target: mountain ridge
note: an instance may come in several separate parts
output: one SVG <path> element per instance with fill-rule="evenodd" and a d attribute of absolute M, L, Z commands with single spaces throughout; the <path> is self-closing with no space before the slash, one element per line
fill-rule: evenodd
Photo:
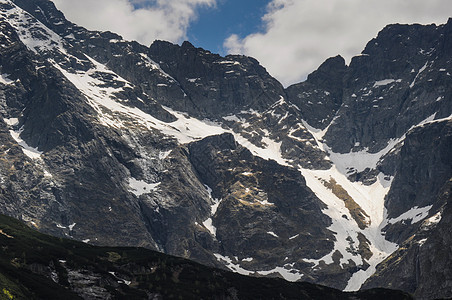
<path fill-rule="evenodd" d="M 50 1 L 4 0 L 0 4 L 2 19 L 1 84 L 3 159 L 1 163 L 2 212 L 23 220 L 45 232 L 104 245 L 142 246 L 247 274 L 279 276 L 291 280 L 305 280 L 343 289 L 358 289 L 368 278 L 375 286 L 388 284 L 371 274 L 383 272 L 377 266 L 392 254 L 398 259 L 398 248 L 415 235 L 423 236 L 423 225 L 447 206 L 449 198 L 437 196 L 452 174 L 450 161 L 451 89 L 449 50 L 451 21 L 441 26 L 387 26 L 348 67 L 340 57 L 330 58 L 304 82 L 285 89 L 254 59 L 240 56 L 221 57 L 187 43 L 180 46 L 159 41 L 149 47 L 126 41 L 112 33 L 92 32 L 68 22 Z M 424 191 L 423 186 L 433 186 L 426 197 L 413 198 L 405 191 Z M 446 217 L 429 227 L 431 234 L 441 229 Z M 417 148 L 422 150 L 422 159 L 416 156 Z M 414 178 L 410 178 L 412 169 L 418 170 Z M 430 144 L 418 146 L 423 139 Z M 419 38 L 427 30 L 428 38 Z"/>

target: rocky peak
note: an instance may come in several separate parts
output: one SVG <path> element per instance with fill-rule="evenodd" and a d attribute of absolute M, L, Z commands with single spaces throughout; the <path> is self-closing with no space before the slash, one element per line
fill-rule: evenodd
<path fill-rule="evenodd" d="M 29 13 L 43 24 L 54 31 L 64 36 L 70 33 L 69 31 L 74 27 L 78 27 L 69 21 L 65 18 L 64 14 L 55 7 L 54 3 L 48 0 L 10 0 L 14 3 Z"/>
<path fill-rule="evenodd" d="M 445 25 L 440 26 L 405 25 L 396 24 L 388 26 L 380 32 L 376 38 L 369 42 L 362 54 L 353 58 L 344 78 L 343 106 L 338 110 L 334 123 L 325 135 L 326 143 L 336 152 L 348 152 L 356 145 L 360 145 L 361 149 L 368 147 L 373 153 L 382 150 L 387 144 L 389 140 L 401 138 L 411 127 L 436 114 L 436 118 L 442 118 L 450 115 L 450 109 L 446 108 L 447 100 L 451 92 L 447 92 L 441 96 L 435 91 L 449 91 L 451 87 L 451 78 L 446 70 L 450 67 L 450 57 L 442 50 L 445 38 Z M 343 133 L 348 132 L 347 136 L 341 135 L 339 131 Z"/>
<path fill-rule="evenodd" d="M 301 109 L 304 118 L 312 127 L 324 129 L 332 120 L 342 103 L 343 86 L 344 82 L 344 77 L 347 67 L 343 58 L 339 56 L 329 58 L 315 71 L 310 74 L 305 82 L 293 85 L 287 88 L 287 94 L 290 101 L 295 104 Z"/>
<path fill-rule="evenodd" d="M 332 85 L 340 85 L 342 84 L 344 72 L 346 71 L 346 66 L 344 58 L 339 55 L 338 56 L 329 58 L 321 64 L 317 70 L 308 75 L 307 81 L 313 84 L 322 86 L 326 87 Z"/>
<path fill-rule="evenodd" d="M 194 116 L 216 118 L 251 108 L 259 110 L 264 109 L 278 100 L 281 95 L 285 95 L 282 85 L 268 74 L 264 68 L 254 59 L 238 55 L 223 57 L 200 48 L 195 48 L 190 42 L 185 42 L 180 46 L 166 42 L 156 41 L 150 46 L 149 53 L 150 57 L 159 64 L 162 69 L 175 78 L 187 95 L 189 101 L 183 104 L 175 102 L 170 105 L 174 108 L 187 111 Z"/>

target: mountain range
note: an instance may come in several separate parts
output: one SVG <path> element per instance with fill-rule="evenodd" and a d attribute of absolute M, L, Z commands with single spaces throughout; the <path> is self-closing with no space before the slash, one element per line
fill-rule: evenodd
<path fill-rule="evenodd" d="M 419 299 L 452 298 L 452 234 L 451 230 L 452 146 L 452 18 L 444 25 L 388 25 L 347 65 L 341 56 L 329 58 L 303 82 L 285 88 L 253 58 L 239 55 L 220 56 L 186 42 L 180 45 L 158 40 L 148 47 L 110 32 L 91 31 L 72 23 L 49 0 L 0 0 L 0 212 L 13 217 L 46 234 L 85 242 L 91 245 L 141 247 L 254 277 L 267 276 L 319 284 L 346 291 L 379 287 L 403 290 Z"/>

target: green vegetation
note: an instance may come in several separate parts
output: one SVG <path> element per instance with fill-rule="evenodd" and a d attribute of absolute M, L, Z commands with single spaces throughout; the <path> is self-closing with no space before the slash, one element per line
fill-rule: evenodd
<path fill-rule="evenodd" d="M 349 211 L 352 217 L 356 222 L 360 229 L 364 229 L 371 224 L 365 219 L 369 217 L 365 212 L 353 199 L 344 188 L 340 185 L 331 177 L 329 182 L 324 180 L 323 183 L 327 188 L 331 189 L 333 193 L 340 199 L 344 201 L 346 207 Z"/>

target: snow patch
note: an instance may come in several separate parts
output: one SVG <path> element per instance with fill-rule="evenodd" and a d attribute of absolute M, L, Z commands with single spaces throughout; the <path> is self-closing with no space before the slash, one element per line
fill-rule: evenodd
<path fill-rule="evenodd" d="M 232 262 L 234 261 L 227 256 L 223 256 L 217 253 L 214 254 L 214 255 L 217 259 L 217 260 L 221 262 L 226 263 L 226 267 L 232 271 L 238 273 L 242 275 L 250 275 L 254 273 L 254 271 L 250 271 L 243 268 L 238 264 Z"/>
<path fill-rule="evenodd" d="M 156 191 L 158 187 L 160 184 L 160 182 L 156 183 L 148 183 L 142 180 L 138 180 L 132 177 L 128 179 L 129 191 L 136 195 L 138 197 L 144 194 L 151 193 L 152 191 Z"/>
<path fill-rule="evenodd" d="M 286 264 L 285 267 L 277 267 L 271 270 L 265 271 L 257 271 L 256 273 L 260 274 L 265 276 L 270 274 L 279 273 L 284 279 L 288 281 L 295 282 L 301 279 L 304 275 L 304 274 L 299 273 L 300 271 L 296 269 L 292 268 L 290 268 L 291 264 Z"/>
<path fill-rule="evenodd" d="M 230 116 L 222 117 L 222 118 L 227 121 L 242 122 L 244 121 L 235 115 L 228 115 Z"/>
<path fill-rule="evenodd" d="M 118 283 L 123 283 L 127 285 L 130 285 L 131 283 L 132 282 L 121 278 L 117 276 L 115 272 L 107 272 L 110 274 L 115 277 L 115 278 L 119 280 Z"/>
<path fill-rule="evenodd" d="M 203 222 L 204 227 L 214 236 L 216 237 L 216 228 L 217 227 L 213 226 L 212 221 L 213 223 L 212 218 L 209 218 Z"/>
<path fill-rule="evenodd" d="M 268 231 L 267 234 L 271 235 L 277 238 L 279 238 L 279 236 L 273 232 L 272 231 Z"/>
<path fill-rule="evenodd" d="M 420 246 L 420 247 L 424 245 L 423 244 L 427 241 L 428 238 L 423 238 L 425 239 L 422 239 L 417 242 Z"/>
<path fill-rule="evenodd" d="M 432 207 L 432 205 L 431 205 L 420 208 L 417 206 L 414 207 L 399 216 L 400 217 L 389 219 L 388 218 L 387 223 L 392 224 L 407 220 L 411 220 L 411 224 L 414 224 L 424 219 L 428 216 L 429 211 Z"/>
<path fill-rule="evenodd" d="M 274 206 L 274 203 L 272 203 L 267 200 L 262 201 L 260 200 L 254 199 L 254 201 L 259 203 L 260 205 L 265 206 Z"/>
<path fill-rule="evenodd" d="M 9 85 L 13 83 L 15 82 L 7 77 L 11 75 L 6 74 L 1 74 L 0 77 L 0 83 L 4 84 L 5 85 Z"/>
<path fill-rule="evenodd" d="M 305 274 L 301 274 L 299 270 L 293 268 L 293 264 L 287 264 L 282 267 L 277 267 L 273 269 L 266 271 L 250 271 L 243 268 L 237 263 L 234 263 L 232 259 L 227 256 L 223 256 L 218 253 L 214 254 L 218 261 L 225 263 L 227 268 L 234 272 L 244 275 L 251 275 L 256 273 L 260 275 L 266 276 L 271 274 L 278 273 L 282 276 L 285 280 L 294 282 L 300 280 Z"/>
<path fill-rule="evenodd" d="M 389 139 L 387 146 L 383 149 L 376 153 L 369 153 L 367 149 L 355 152 L 352 151 L 348 153 L 336 153 L 332 151 L 329 147 L 324 144 L 323 147 L 330 155 L 329 158 L 335 165 L 341 173 L 346 174 L 353 170 L 358 172 L 362 172 L 367 168 L 371 169 L 375 169 L 377 165 L 381 158 L 392 150 L 400 141 L 400 139 Z"/>
<path fill-rule="evenodd" d="M 300 235 L 298 234 L 295 235 L 289 238 L 289 240 L 292 240 L 298 237 Z"/>
<path fill-rule="evenodd" d="M 6 124 L 11 127 L 17 126 L 19 123 L 19 119 L 17 118 L 5 118 L 3 119 Z"/>
<path fill-rule="evenodd" d="M 214 62 L 218 64 L 222 64 L 237 65 L 242 65 L 239 62 L 235 61 L 223 60 L 225 61 Z"/>
<path fill-rule="evenodd" d="M 377 81 L 375 82 L 373 87 L 375 88 L 376 87 L 385 86 L 389 84 L 391 84 L 395 82 L 399 82 L 403 81 L 400 79 L 394 80 L 396 79 L 385 79 L 383 80 Z"/>
<path fill-rule="evenodd" d="M 166 159 L 172 151 L 173 150 L 169 150 L 167 151 L 163 151 L 159 153 L 159 159 L 162 160 Z"/>
<path fill-rule="evenodd" d="M 437 224 L 441 221 L 442 217 L 442 214 L 440 210 L 439 212 L 434 215 L 431 217 L 425 220 L 423 225 L 428 227 L 433 226 Z"/>

